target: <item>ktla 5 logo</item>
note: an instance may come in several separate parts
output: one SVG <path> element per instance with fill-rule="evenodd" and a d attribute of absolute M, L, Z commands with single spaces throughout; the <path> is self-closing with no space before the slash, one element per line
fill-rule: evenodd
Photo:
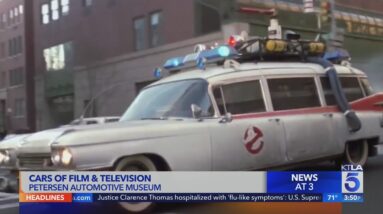
<path fill-rule="evenodd" d="M 349 171 L 347 172 L 342 172 L 342 193 L 363 193 L 363 172 Z"/>

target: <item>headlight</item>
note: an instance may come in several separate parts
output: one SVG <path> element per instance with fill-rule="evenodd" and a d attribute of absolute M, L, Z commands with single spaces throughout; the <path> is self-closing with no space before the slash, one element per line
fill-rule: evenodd
<path fill-rule="evenodd" d="M 72 159 L 72 155 L 69 149 L 65 149 L 62 151 L 61 160 L 62 164 L 67 165 L 69 165 L 71 163 Z"/>
<path fill-rule="evenodd" d="M 6 151 L 0 151 L 0 164 L 5 164 L 9 163 L 10 159 L 10 157 L 9 152 L 5 150 Z"/>
<path fill-rule="evenodd" d="M 51 156 L 52 163 L 55 165 L 62 165 L 66 166 L 71 164 L 72 160 L 72 156 L 73 157 L 71 152 L 70 149 L 66 148 L 64 149 L 53 150 Z"/>
<path fill-rule="evenodd" d="M 55 165 L 59 165 L 61 160 L 61 155 L 59 150 L 56 150 L 52 152 L 52 154 L 51 159 L 53 164 Z"/>
<path fill-rule="evenodd" d="M 0 164 L 2 164 L 6 156 L 2 153 L 4 152 L 0 152 Z"/>

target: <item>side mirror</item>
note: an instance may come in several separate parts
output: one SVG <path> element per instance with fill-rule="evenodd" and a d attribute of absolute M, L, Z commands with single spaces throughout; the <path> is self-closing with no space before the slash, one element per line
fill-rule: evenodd
<path fill-rule="evenodd" d="M 191 109 L 193 117 L 193 118 L 201 120 L 199 119 L 201 119 L 202 111 L 201 107 L 197 106 L 199 105 L 193 104 L 191 105 Z"/>
<path fill-rule="evenodd" d="M 226 114 L 222 116 L 219 122 L 222 123 L 228 123 L 232 121 L 233 120 L 232 115 L 231 113 L 226 113 Z"/>

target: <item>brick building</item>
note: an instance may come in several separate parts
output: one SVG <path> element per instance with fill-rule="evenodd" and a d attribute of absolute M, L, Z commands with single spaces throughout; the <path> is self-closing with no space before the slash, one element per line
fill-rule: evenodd
<path fill-rule="evenodd" d="M 35 17 L 34 26 L 35 30 L 36 80 L 36 105 L 37 125 L 39 129 L 60 125 L 68 122 L 74 118 L 74 101 L 75 94 L 73 82 L 74 68 L 81 65 L 87 65 L 110 58 L 134 52 L 138 52 L 191 38 L 195 36 L 194 19 L 194 0 L 184 0 L 181 5 L 178 0 L 159 0 L 155 1 L 145 0 L 132 0 L 128 1 L 118 0 L 82 0 L 78 1 L 68 0 L 40 0 L 38 4 L 34 4 Z M 81 105 L 83 109 L 89 102 L 90 98 L 82 101 Z M 97 115 L 97 110 L 93 108 L 88 115 Z"/>
<path fill-rule="evenodd" d="M 2 0 L 0 3 L 0 131 L 8 130 L 8 132 L 12 132 L 24 130 L 35 130 L 34 99 L 34 92 L 33 81 L 34 71 L 33 48 L 33 36 L 32 1 L 20 0 Z"/>

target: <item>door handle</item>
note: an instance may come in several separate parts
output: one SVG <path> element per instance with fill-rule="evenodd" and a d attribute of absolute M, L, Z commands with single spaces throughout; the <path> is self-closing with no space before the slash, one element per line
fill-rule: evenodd
<path fill-rule="evenodd" d="M 324 113 L 323 116 L 331 118 L 333 117 L 333 113 Z"/>
<path fill-rule="evenodd" d="M 280 118 L 272 118 L 268 120 L 271 122 L 280 122 Z"/>

